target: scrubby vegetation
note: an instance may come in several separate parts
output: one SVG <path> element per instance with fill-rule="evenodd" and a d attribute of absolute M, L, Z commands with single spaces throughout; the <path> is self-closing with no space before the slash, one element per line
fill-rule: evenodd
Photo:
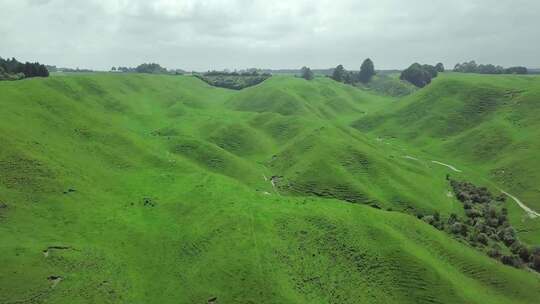
<path fill-rule="evenodd" d="M 525 67 L 517 66 L 515 67 L 505 68 L 501 66 L 496 66 L 492 64 L 478 64 L 474 61 L 467 62 L 461 63 L 456 64 L 454 68 L 454 72 L 468 73 L 491 74 L 528 74 L 528 69 Z"/>
<path fill-rule="evenodd" d="M 440 230 L 444 230 L 469 244 L 483 251 L 489 256 L 500 261 L 504 264 L 518 268 L 527 267 L 540 271 L 537 261 L 540 260 L 540 251 L 537 247 L 533 249 L 520 241 L 515 230 L 510 223 L 508 217 L 508 210 L 504 206 L 505 198 L 504 194 L 494 197 L 486 187 L 478 187 L 469 182 L 450 180 L 450 184 L 456 197 L 463 205 L 466 218 L 460 218 L 453 212 L 446 221 L 442 220 L 439 213 L 432 215 L 418 215 L 422 220 Z"/>
<path fill-rule="evenodd" d="M 271 74 L 265 73 L 260 73 L 256 70 L 251 70 L 249 71 L 234 72 L 216 71 L 212 71 L 202 74 L 195 74 L 196 77 L 200 79 L 213 86 L 237 90 L 239 90 L 259 84 L 271 77 Z"/>
<path fill-rule="evenodd" d="M 18 61 L 14 58 L 8 59 L 4 59 L 0 57 L 0 80 L 17 80 L 25 78 L 38 77 L 49 77 L 49 72 L 44 65 L 37 62 L 35 63 L 25 62 L 27 63 L 22 63 Z"/>

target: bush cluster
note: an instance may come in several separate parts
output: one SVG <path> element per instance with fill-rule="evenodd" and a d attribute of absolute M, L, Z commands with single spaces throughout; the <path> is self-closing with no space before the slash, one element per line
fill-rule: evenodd
<path fill-rule="evenodd" d="M 469 182 L 463 182 L 452 180 L 451 179 L 450 184 L 458 200 L 465 204 L 478 203 L 482 203 L 486 204 L 492 202 L 493 198 L 491 194 L 487 188 L 483 187 L 477 187 L 473 184 Z"/>
<path fill-rule="evenodd" d="M 503 263 L 517 268 L 527 266 L 540 272 L 540 247 L 530 248 L 519 240 L 515 230 L 508 221 L 508 210 L 502 206 L 505 201 L 504 196 L 494 196 L 486 187 L 478 187 L 469 182 L 450 180 L 450 184 L 457 198 L 463 205 L 466 217 L 462 219 L 455 214 L 451 214 L 445 222 L 438 213 L 425 216 L 417 213 L 417 216 L 437 229 L 445 231 L 465 241 L 470 245 L 483 250 L 488 256 L 499 260 Z"/>
<path fill-rule="evenodd" d="M 401 73 L 400 78 L 401 80 L 405 80 L 413 84 L 418 87 L 423 87 L 431 83 L 432 79 L 438 76 L 438 72 L 444 72 L 444 67 L 442 63 L 439 63 L 435 66 L 424 64 L 414 63 Z"/>
<path fill-rule="evenodd" d="M 204 74 L 195 74 L 195 76 L 213 86 L 237 90 L 241 90 L 241 89 L 259 84 L 271 77 L 271 74 L 267 73 L 260 73 L 256 71 L 232 72 L 211 71 Z"/>

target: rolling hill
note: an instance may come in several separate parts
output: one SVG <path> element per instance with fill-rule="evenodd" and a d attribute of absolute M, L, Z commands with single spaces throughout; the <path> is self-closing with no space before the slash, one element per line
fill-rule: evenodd
<path fill-rule="evenodd" d="M 351 125 L 363 132 L 369 132 L 393 141 L 404 143 L 409 148 L 416 149 L 418 154 L 426 153 L 432 157 L 442 158 L 463 169 L 474 179 L 482 183 L 492 183 L 493 189 L 503 189 L 518 197 L 534 210 L 540 210 L 540 189 L 538 185 L 540 178 L 540 154 L 540 126 L 537 118 L 540 114 L 538 103 L 540 96 L 540 78 L 535 76 L 499 76 L 451 74 L 442 74 L 427 88 L 406 98 L 397 107 L 387 108 L 373 116 L 361 118 Z M 513 219 L 516 224 L 523 227 L 523 235 L 536 243 L 540 242 L 540 226 L 537 220 L 532 220 L 523 215 Z M 514 204 L 515 213 L 519 213 L 519 208 Z"/>
<path fill-rule="evenodd" d="M 445 75 L 426 88 L 399 100 L 321 78 L 311 81 L 285 76 L 272 78 L 256 86 L 239 91 L 215 88 L 193 77 L 95 73 L 0 83 L 0 207 L 0 303 L 535 303 L 540 296 L 539 274 L 509 267 L 413 216 L 438 212 L 445 220 L 452 213 L 463 214 L 463 207 L 451 194 L 446 175 L 506 187 L 533 207 L 535 175 L 535 118 L 539 114 L 534 106 L 538 78 Z M 432 156 L 464 168 L 462 174 L 428 161 Z M 511 223 L 520 224 L 522 211 L 510 203 Z M 537 241 L 538 232 L 522 232 L 524 240 Z M 493 170 L 512 167 L 511 180 Z M 533 229 L 536 221 L 527 218 L 522 227 Z M 506 132 L 504 137 L 494 137 L 492 131 Z M 479 139 L 490 139 L 478 149 Z"/>

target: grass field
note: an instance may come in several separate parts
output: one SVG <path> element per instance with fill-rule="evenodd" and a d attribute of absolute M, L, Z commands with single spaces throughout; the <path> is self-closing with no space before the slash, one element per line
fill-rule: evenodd
<path fill-rule="evenodd" d="M 540 78 L 532 77 L 442 74 L 431 86 L 397 99 L 378 90 L 363 90 L 318 77 L 311 82 L 288 76 L 276 76 L 256 86 L 237 91 L 212 87 L 194 77 L 95 73 L 0 83 L 0 291 L 0 303 L 536 303 L 540 297 L 540 275 L 508 267 L 410 215 L 416 213 L 464 214 L 461 204 L 450 194 L 446 174 L 509 191 L 540 212 L 539 168 L 538 99 L 540 92 Z M 520 237 L 531 245 L 540 243 L 540 218 L 530 219 L 509 200 L 511 223 L 520 229 Z M 453 164 L 464 172 L 455 172 L 430 160 Z"/>

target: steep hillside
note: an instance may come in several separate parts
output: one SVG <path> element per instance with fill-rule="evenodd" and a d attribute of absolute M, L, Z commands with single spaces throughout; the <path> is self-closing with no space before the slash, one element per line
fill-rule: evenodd
<path fill-rule="evenodd" d="M 412 84 L 406 81 L 400 79 L 400 73 L 380 72 L 372 78 L 366 85 L 361 83 L 357 84 L 360 88 L 372 91 L 383 95 L 399 97 L 406 96 L 413 93 L 419 89 Z"/>
<path fill-rule="evenodd" d="M 483 183 L 495 182 L 494 188 L 501 188 L 515 195 L 533 209 L 540 210 L 540 173 L 538 169 L 540 165 L 540 124 L 538 118 L 540 114 L 540 77 L 530 76 L 503 76 L 442 74 L 432 85 L 405 99 L 398 105 L 371 116 L 361 118 L 351 125 L 364 132 L 370 132 L 387 139 L 396 140 L 411 148 L 428 152 L 433 157 L 444 159 L 462 169 Z M 536 219 L 533 228 L 526 229 L 536 236 L 535 241 L 540 242 L 539 226 Z"/>
<path fill-rule="evenodd" d="M 370 110 L 379 108 L 392 99 L 367 93 L 354 87 L 336 82 L 328 78 L 318 78 L 312 82 L 300 78 L 286 77 L 273 77 L 260 85 L 243 90 L 228 101 L 228 106 L 234 110 L 254 112 L 267 112 L 276 113 L 287 116 L 292 115 L 301 115 L 307 117 L 313 116 L 324 119 L 334 119 L 363 114 Z"/>
<path fill-rule="evenodd" d="M 90 74 L 0 83 L 0 141 L 0 277 L 0 303 L 535 303 L 540 296 L 540 279 L 537 274 L 508 267 L 406 213 L 440 211 L 442 217 L 462 212 L 461 204 L 448 195 L 447 168 L 412 160 L 399 148 L 349 127 L 350 122 L 396 104 L 392 100 L 324 79 L 311 82 L 289 77 L 275 77 L 261 84 L 238 92 L 212 87 L 192 77 L 134 75 Z"/>

